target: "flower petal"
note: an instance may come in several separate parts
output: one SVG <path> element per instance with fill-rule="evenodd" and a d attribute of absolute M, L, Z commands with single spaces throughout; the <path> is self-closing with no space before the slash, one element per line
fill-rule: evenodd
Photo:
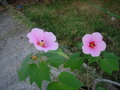
<path fill-rule="evenodd" d="M 90 54 L 94 57 L 100 56 L 100 51 L 95 50 L 91 50 Z"/>
<path fill-rule="evenodd" d="M 27 36 L 29 38 L 29 42 L 32 43 L 36 43 L 37 42 L 34 36 L 30 33 L 28 33 Z"/>
<path fill-rule="evenodd" d="M 34 28 L 33 28 L 31 32 L 32 35 L 33 33 L 33 35 L 36 39 L 37 41 L 41 41 L 43 39 L 44 31 L 42 29 Z"/>
<path fill-rule="evenodd" d="M 56 41 L 56 36 L 51 32 L 45 32 L 42 30 L 37 28 L 33 28 L 31 32 L 27 34 L 27 36 L 29 39 L 30 43 L 33 43 L 35 47 L 39 50 L 42 50 L 46 52 L 49 50 L 54 50 L 58 49 L 58 43 L 54 41 Z M 39 42 L 43 42 L 44 44 L 44 46 L 38 45 Z"/>
<path fill-rule="evenodd" d="M 47 52 L 49 50 L 57 50 L 58 48 L 58 43 L 56 42 L 54 43 L 48 47 L 45 48 L 35 44 L 35 47 L 39 50 L 41 50 Z"/>
<path fill-rule="evenodd" d="M 96 42 L 96 49 L 99 51 L 104 51 L 106 48 L 106 43 L 103 41 L 98 41 L 100 42 Z"/>
<path fill-rule="evenodd" d="M 56 36 L 51 32 L 45 32 L 44 37 L 44 39 L 45 41 L 54 42 L 56 41 Z"/>
<path fill-rule="evenodd" d="M 58 44 L 59 43 L 55 42 L 53 43 L 48 47 L 45 49 L 52 50 L 57 50 L 58 48 Z"/>
<path fill-rule="evenodd" d="M 55 45 L 56 37 L 52 32 L 45 32 L 44 36 L 45 48 L 48 48 L 53 46 L 54 43 Z"/>
<path fill-rule="evenodd" d="M 88 46 L 90 41 L 92 40 L 92 36 L 89 34 L 85 34 L 82 39 L 83 44 L 87 46 Z"/>
<path fill-rule="evenodd" d="M 99 41 L 103 39 L 102 35 L 98 32 L 94 32 L 93 34 L 92 32 L 92 40 L 95 41 Z"/>
<path fill-rule="evenodd" d="M 88 54 L 90 54 L 89 47 L 88 47 L 84 45 L 83 44 L 82 49 L 83 53 Z"/>

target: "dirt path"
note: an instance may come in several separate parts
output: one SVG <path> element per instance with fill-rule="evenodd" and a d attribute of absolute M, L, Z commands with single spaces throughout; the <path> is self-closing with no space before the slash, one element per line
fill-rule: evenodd
<path fill-rule="evenodd" d="M 28 31 L 23 29 L 25 28 L 23 26 L 16 23 L 7 10 L 5 11 L 0 11 L 0 90 L 40 90 L 34 85 L 31 86 L 28 82 L 29 81 L 21 82 L 18 81 L 17 72 L 16 72 L 19 67 L 21 62 L 27 54 L 31 53 L 32 52 L 36 52 L 36 50 L 33 45 L 29 44 L 28 40 L 26 36 L 27 32 Z"/>

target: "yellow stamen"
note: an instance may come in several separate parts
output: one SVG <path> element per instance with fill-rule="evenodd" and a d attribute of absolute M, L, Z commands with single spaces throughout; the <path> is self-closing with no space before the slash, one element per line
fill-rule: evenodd
<path fill-rule="evenodd" d="M 45 44 L 44 42 L 39 42 L 39 44 L 42 48 Z"/>
<path fill-rule="evenodd" d="M 38 45 L 42 47 L 44 47 L 45 43 L 44 44 L 43 40 L 40 42 L 38 42 Z"/>

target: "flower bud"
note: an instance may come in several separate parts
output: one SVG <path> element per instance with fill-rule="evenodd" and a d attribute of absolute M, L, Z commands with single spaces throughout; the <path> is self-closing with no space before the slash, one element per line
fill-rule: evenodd
<path fill-rule="evenodd" d="M 37 56 L 33 56 L 31 57 L 33 60 L 37 60 L 39 58 Z"/>

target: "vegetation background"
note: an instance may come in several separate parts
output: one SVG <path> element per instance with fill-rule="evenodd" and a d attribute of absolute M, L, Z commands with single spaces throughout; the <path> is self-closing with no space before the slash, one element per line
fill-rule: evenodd
<path fill-rule="evenodd" d="M 18 2 L 14 1 L 13 5 L 14 5 L 16 9 L 20 10 L 20 12 L 22 12 L 27 19 L 35 24 L 33 27 L 36 27 L 44 29 L 44 30 L 52 32 L 57 36 L 59 44 L 72 52 L 76 52 L 80 50 L 79 47 L 83 35 L 87 33 L 100 32 L 104 37 L 104 39 L 107 44 L 107 51 L 113 52 L 117 55 L 120 56 L 120 47 L 119 49 L 120 43 L 120 18 L 117 18 L 105 13 L 105 12 L 102 11 L 93 6 L 83 2 L 80 0 L 19 0 Z M 117 15 L 120 15 L 120 0 L 86 0 L 84 1 L 88 1 L 108 11 Z M 120 74 L 119 72 L 115 72 L 111 75 L 113 76 L 110 76 L 107 74 L 106 73 L 102 74 L 103 77 L 120 82 Z M 17 7 L 21 5 L 24 7 Z M 93 67 L 96 66 L 94 63 Z M 31 27 L 30 23 L 29 26 Z"/>
<path fill-rule="evenodd" d="M 82 36 L 87 33 L 98 32 L 102 33 L 104 36 L 105 40 L 107 44 L 107 50 L 112 51 L 113 51 L 118 55 L 120 55 L 120 49 L 118 48 L 120 45 L 120 37 L 119 39 L 120 33 L 120 19 L 118 18 L 113 17 L 98 9 L 90 5 L 80 1 L 81 0 L 53 0 L 53 2 L 49 2 L 49 3 L 45 0 L 47 2 L 45 3 L 38 2 L 30 3 L 30 2 L 25 4 L 23 11 L 22 11 L 27 18 L 31 21 L 35 23 L 36 23 L 36 27 L 42 28 L 45 30 L 53 32 L 57 37 L 60 43 L 65 46 L 72 51 L 80 50 L 76 48 L 78 48 L 78 44 L 80 43 L 81 39 Z M 120 15 L 120 1 L 118 0 L 112 1 L 114 0 L 87 0 L 92 3 L 93 3 L 102 8 L 115 14 Z"/>

